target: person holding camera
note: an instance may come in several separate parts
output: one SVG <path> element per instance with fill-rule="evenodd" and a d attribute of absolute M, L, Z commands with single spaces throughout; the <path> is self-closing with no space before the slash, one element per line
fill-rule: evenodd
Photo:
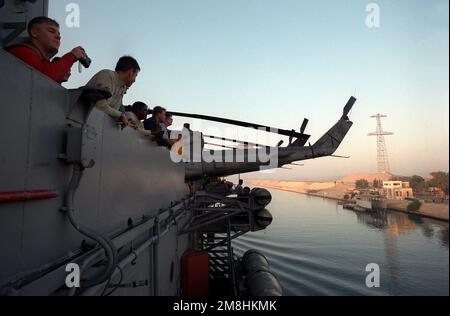
<path fill-rule="evenodd" d="M 63 83 L 75 62 L 79 61 L 83 63 L 85 67 L 90 65 L 89 60 L 84 49 L 80 46 L 75 48 L 70 52 L 54 61 L 50 60 L 58 53 L 61 42 L 61 37 L 59 29 L 59 25 L 55 20 L 45 17 L 38 17 L 31 20 L 28 25 L 28 33 L 29 37 L 23 42 L 6 48 L 8 52 L 15 56 L 34 68 L 55 81 L 60 84 Z"/>

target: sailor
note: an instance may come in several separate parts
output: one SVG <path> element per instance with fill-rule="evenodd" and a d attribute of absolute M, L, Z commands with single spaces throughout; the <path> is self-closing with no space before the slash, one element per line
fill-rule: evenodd
<path fill-rule="evenodd" d="M 61 37 L 59 29 L 59 25 L 55 20 L 45 17 L 38 17 L 31 20 L 28 25 L 28 33 L 29 37 L 23 42 L 6 48 L 7 51 L 50 78 L 60 84 L 64 82 L 74 63 L 79 60 L 86 58 L 85 50 L 81 47 L 77 47 L 57 60 L 49 61 L 58 53 L 61 42 Z"/>
<path fill-rule="evenodd" d="M 109 91 L 112 95 L 109 99 L 99 101 L 96 103 L 96 107 L 112 117 L 114 119 L 120 121 L 123 127 L 138 128 L 134 123 L 130 123 L 125 112 L 119 111 L 123 104 L 123 96 L 136 80 L 136 78 L 140 71 L 140 67 L 137 61 L 133 57 L 127 56 L 122 56 L 119 60 L 114 71 L 106 69 L 99 72 L 87 83 L 86 87 L 105 89 Z"/>
<path fill-rule="evenodd" d="M 167 112 L 166 113 L 164 122 L 161 122 L 160 125 L 162 131 L 162 135 L 161 139 L 158 143 L 163 146 L 167 146 L 170 150 L 174 144 L 181 140 L 182 136 L 180 133 L 177 138 L 171 138 L 171 130 L 167 129 L 173 124 L 173 115 Z"/>
<path fill-rule="evenodd" d="M 235 188 L 235 192 L 238 196 L 242 196 L 244 194 L 244 190 L 243 185 L 244 181 L 241 179 L 240 178 L 239 183 Z"/>
<path fill-rule="evenodd" d="M 161 130 L 163 131 L 163 135 L 162 138 L 168 141 L 169 139 L 170 141 L 170 130 L 167 128 L 170 127 L 173 123 L 173 118 L 172 114 L 166 112 L 165 119 L 164 121 L 160 123 Z"/>
<path fill-rule="evenodd" d="M 141 102 L 135 102 L 131 107 L 130 111 L 125 112 L 129 122 L 133 125 L 136 126 L 136 130 L 138 131 L 145 136 L 152 137 L 151 131 L 145 130 L 144 126 L 142 121 L 146 119 L 148 115 L 149 111 L 148 107 L 145 103 Z"/>
<path fill-rule="evenodd" d="M 159 135 L 161 139 L 162 137 L 163 132 L 161 128 L 161 123 L 165 122 L 166 111 L 168 111 L 166 109 L 160 106 L 156 106 L 153 110 L 152 113 L 153 113 L 152 117 L 144 121 L 144 125 L 145 129 L 151 131 L 153 135 Z"/>

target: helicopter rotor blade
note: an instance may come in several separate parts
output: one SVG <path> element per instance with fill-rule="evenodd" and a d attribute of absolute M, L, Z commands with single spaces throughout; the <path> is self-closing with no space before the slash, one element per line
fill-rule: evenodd
<path fill-rule="evenodd" d="M 304 134 L 304 133 L 309 122 L 309 120 L 305 118 L 300 129 L 300 133 L 303 134 Z"/>
<path fill-rule="evenodd" d="M 343 118 L 347 118 L 349 113 L 353 107 L 357 100 L 356 98 L 352 96 L 349 100 L 344 108 L 343 114 Z"/>
<path fill-rule="evenodd" d="M 310 137 L 310 135 L 302 134 L 294 131 L 276 128 L 259 124 L 241 121 L 223 118 L 211 116 L 195 114 L 175 112 L 170 111 L 169 113 L 173 115 L 173 116 L 204 120 L 221 123 L 232 125 L 239 126 L 247 128 L 262 129 L 266 131 L 266 132 L 270 132 L 285 136 L 298 138 L 307 141 Z M 149 111 L 149 114 L 152 114 L 152 111 Z"/>

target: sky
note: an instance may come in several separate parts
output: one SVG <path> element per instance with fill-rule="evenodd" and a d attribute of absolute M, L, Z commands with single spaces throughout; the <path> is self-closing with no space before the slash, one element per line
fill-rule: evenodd
<path fill-rule="evenodd" d="M 136 0 L 82 0 L 76 1 L 50 0 L 49 16 L 61 22 L 62 54 L 81 44 L 93 61 L 91 67 L 80 74 L 73 68 L 73 75 L 66 88 L 82 87 L 98 70 L 113 69 L 118 58 L 130 54 L 139 61 L 142 71 L 124 99 L 125 105 L 141 100 L 151 106 L 162 105 L 173 111 L 204 114 L 254 122 L 279 128 L 298 130 L 304 118 L 311 120 L 306 130 L 314 144 L 341 116 L 343 107 L 352 94 L 359 99 L 350 116 L 354 125 L 336 154 L 350 156 L 350 159 L 324 158 L 305 162 L 305 166 L 261 176 L 279 179 L 310 179 L 342 176 L 358 172 L 376 172 L 376 138 L 366 135 L 376 130 L 376 120 L 369 117 L 380 112 L 388 116 L 382 120 L 384 130 L 395 133 L 386 139 L 392 173 L 402 175 L 425 174 L 438 170 L 448 171 L 449 155 L 449 0 L 399 0 L 393 1 L 331 0 L 314 1 L 310 0 Z M 80 10 L 80 25 L 76 28 L 66 24 L 67 4 L 76 3 Z M 379 27 L 368 27 L 366 21 L 369 13 L 366 6 L 373 2 L 379 6 Z M 213 126 L 207 122 L 191 122 L 196 129 L 205 130 Z M 175 128 L 190 120 L 175 117 Z M 223 126 L 216 124 L 215 134 L 224 136 Z M 274 135 L 266 143 L 276 144 L 282 137 Z M 238 136 L 244 132 L 236 129 Z"/>

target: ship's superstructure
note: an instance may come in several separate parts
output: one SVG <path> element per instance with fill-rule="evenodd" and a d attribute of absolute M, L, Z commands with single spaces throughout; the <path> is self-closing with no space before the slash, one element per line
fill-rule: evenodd
<path fill-rule="evenodd" d="M 194 253 L 207 259 L 206 277 L 209 282 L 209 293 L 225 295 L 282 295 L 282 290 L 271 272 L 263 255 L 250 251 L 242 259 L 235 256 L 230 241 L 249 232 L 265 229 L 272 221 L 272 216 L 266 208 L 272 199 L 268 191 L 257 188 L 238 196 L 232 194 L 231 185 L 219 177 L 259 170 L 267 162 L 258 160 L 250 162 L 247 158 L 251 150 L 238 151 L 232 149 L 234 156 L 243 155 L 243 159 L 232 162 L 207 161 L 174 163 L 170 151 L 132 129 L 125 129 L 94 106 L 96 101 L 110 97 L 109 91 L 86 88 L 67 90 L 0 48 L 0 97 L 2 109 L 8 114 L 1 126 L 0 181 L 0 295 L 189 295 L 188 290 L 194 280 L 187 279 L 192 271 L 188 261 Z M 356 99 L 351 98 L 338 123 L 313 145 L 306 145 L 308 137 L 303 134 L 306 124 L 299 133 L 292 132 L 290 146 L 276 148 L 277 168 L 295 161 L 333 155 L 352 125 L 347 116 Z M 0 1 L 1 40 L 3 45 L 9 44 L 22 34 L 24 24 L 34 16 L 46 14 L 47 1 Z M 73 271 L 79 271 L 80 286 L 70 287 L 70 276 Z M 200 157 L 206 154 L 201 147 Z"/>

